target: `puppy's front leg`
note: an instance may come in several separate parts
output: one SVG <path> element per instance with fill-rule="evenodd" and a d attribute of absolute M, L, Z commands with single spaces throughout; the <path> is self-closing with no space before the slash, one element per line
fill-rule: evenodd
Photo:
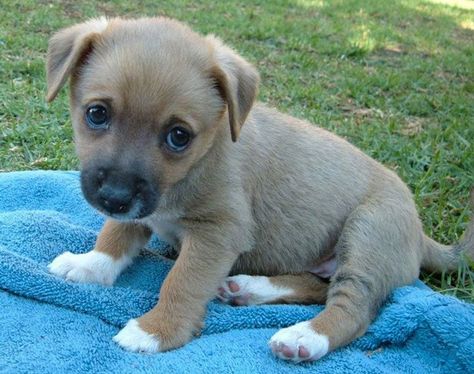
<path fill-rule="evenodd" d="M 66 252 L 56 257 L 48 267 L 49 271 L 54 274 L 72 281 L 84 283 L 95 283 L 107 285 L 112 285 L 120 274 L 132 261 L 138 252 L 140 248 L 144 246 L 150 238 L 151 232 L 147 227 L 138 224 L 121 222 L 112 220 L 107 220 L 99 235 L 95 246 L 93 250 L 87 253 L 81 254 L 74 254 L 70 252 Z"/>
<path fill-rule="evenodd" d="M 198 332 L 201 328 L 207 302 L 215 296 L 218 286 L 229 272 L 238 255 L 237 251 L 233 251 L 225 240 L 219 240 L 201 232 L 200 234 L 189 234 L 185 236 L 178 259 L 162 285 L 158 305 L 140 318 L 130 320 L 127 324 L 113 339 L 126 350 L 146 352 L 164 351 L 181 346 L 191 339 L 194 332 Z"/>

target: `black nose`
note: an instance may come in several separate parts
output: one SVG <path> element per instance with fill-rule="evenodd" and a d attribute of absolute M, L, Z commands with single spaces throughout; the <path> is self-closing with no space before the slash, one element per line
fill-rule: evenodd
<path fill-rule="evenodd" d="M 99 204 L 104 210 L 110 214 L 123 214 L 128 213 L 142 196 L 142 191 L 146 183 L 136 175 L 113 170 L 99 169 L 96 175 L 97 185 L 97 199 Z"/>
<path fill-rule="evenodd" d="M 134 193 L 129 189 L 122 186 L 112 186 L 109 184 L 105 184 L 98 190 L 99 202 L 104 209 L 108 212 L 112 214 L 116 214 L 120 213 L 123 214 L 129 212 L 134 197 Z"/>

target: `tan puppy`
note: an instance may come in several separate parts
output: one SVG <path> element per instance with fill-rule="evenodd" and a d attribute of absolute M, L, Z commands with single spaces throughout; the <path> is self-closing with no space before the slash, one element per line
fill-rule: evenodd
<path fill-rule="evenodd" d="M 81 163 L 81 182 L 85 197 L 93 206 L 110 217 L 99 236 L 95 248 L 87 254 L 64 253 L 51 263 L 50 272 L 74 281 L 112 284 L 154 232 L 177 248 L 179 255 L 161 290 L 158 305 L 142 317 L 129 321 L 114 339 L 120 346 L 133 351 L 157 352 L 182 346 L 200 329 L 207 302 L 218 293 L 221 300 L 235 304 L 279 303 L 326 303 L 326 309 L 313 319 L 281 330 L 270 339 L 271 350 L 280 358 L 298 362 L 317 359 L 363 334 L 387 296 L 395 287 L 411 283 L 418 277 L 420 266 L 430 270 L 455 269 L 461 252 L 474 250 L 474 232 L 472 223 L 463 242 L 455 246 L 443 246 L 424 235 L 410 191 L 396 175 L 345 141 L 321 129 L 254 102 L 259 80 L 257 70 L 214 37 L 202 37 L 180 23 L 163 18 L 133 20 L 93 20 L 61 31 L 50 40 L 47 65 L 48 101 L 52 101 L 70 76 L 71 87 L 70 103 L 77 150 Z"/>

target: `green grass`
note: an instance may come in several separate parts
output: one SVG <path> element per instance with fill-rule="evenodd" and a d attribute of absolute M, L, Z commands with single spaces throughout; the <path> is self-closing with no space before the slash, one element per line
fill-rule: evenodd
<path fill-rule="evenodd" d="M 66 90 L 49 107 L 45 102 L 44 58 L 48 39 L 59 28 L 87 18 L 103 15 L 114 16 L 168 15 L 187 22 L 202 33 L 215 33 L 257 66 L 262 76 L 260 99 L 288 113 L 307 119 L 344 137 L 373 157 L 396 171 L 413 191 L 426 232 L 440 242 L 451 243 L 459 239 L 468 222 L 468 192 L 474 181 L 474 3 L 466 0 L 400 1 L 387 0 L 351 1 L 265 1 L 218 2 L 214 0 L 196 1 L 119 0 L 113 2 L 24 0 L 3 2 L 0 26 L 0 170 L 61 169 L 78 168 L 74 153 Z M 440 276 L 425 274 L 424 279 L 436 289 L 474 302 L 474 274 L 465 263 L 457 272 Z"/>

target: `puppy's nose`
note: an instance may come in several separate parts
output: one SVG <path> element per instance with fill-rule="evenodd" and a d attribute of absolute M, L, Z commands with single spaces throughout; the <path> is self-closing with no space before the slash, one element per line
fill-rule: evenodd
<path fill-rule="evenodd" d="M 123 214 L 128 213 L 132 205 L 134 194 L 133 192 L 126 188 L 121 186 L 112 186 L 108 184 L 104 184 L 100 188 L 98 192 L 99 198 L 100 203 L 105 210 L 111 214 Z"/>
<path fill-rule="evenodd" d="M 136 174 L 110 169 L 98 169 L 97 173 L 95 174 L 97 190 L 96 200 L 105 211 L 110 214 L 125 214 L 132 210 L 132 209 L 136 202 L 142 198 L 142 181 Z"/>

